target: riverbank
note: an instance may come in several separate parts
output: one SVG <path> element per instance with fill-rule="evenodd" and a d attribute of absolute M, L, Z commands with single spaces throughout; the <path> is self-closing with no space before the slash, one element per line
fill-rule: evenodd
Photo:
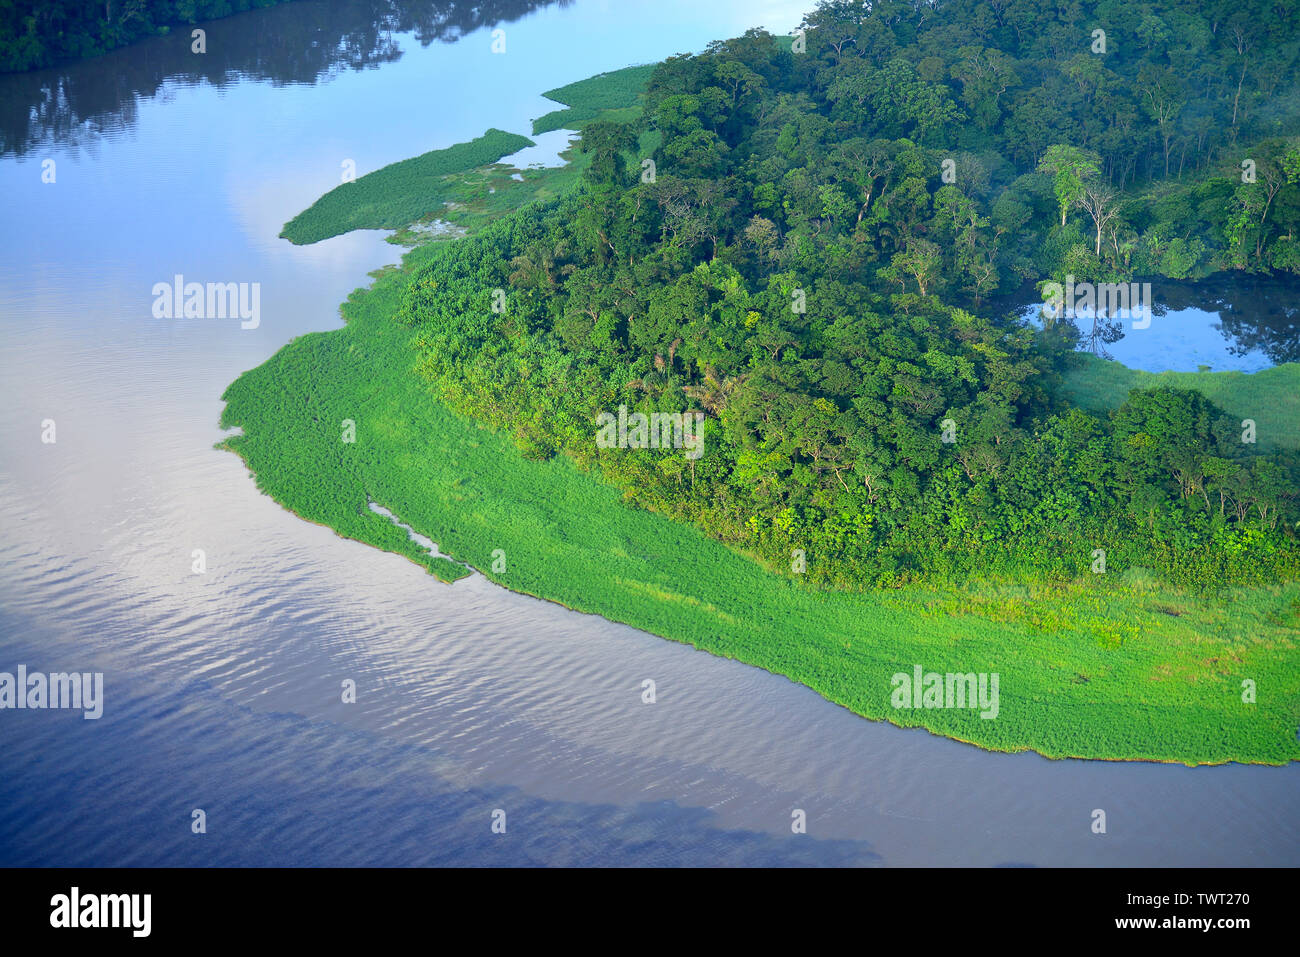
<path fill-rule="evenodd" d="M 1300 618 L 1300 584 L 1231 589 L 1217 599 L 1179 592 L 1140 571 L 1053 586 L 956 586 L 943 592 L 914 586 L 879 595 L 815 591 L 773 574 L 695 530 L 626 506 L 618 494 L 561 457 L 540 463 L 523 458 L 507 436 L 491 432 L 443 408 L 414 373 L 409 329 L 392 322 L 411 277 L 445 246 L 437 243 L 413 247 L 400 266 L 378 271 L 372 287 L 354 292 L 343 308 L 346 328 L 301 337 L 229 386 L 221 424 L 244 431 L 222 444 L 244 458 L 262 490 L 299 516 L 330 526 L 341 535 L 405 555 L 448 581 L 464 573 L 421 552 L 403 530 L 367 507 L 377 501 L 443 550 L 501 585 L 786 675 L 862 716 L 930 730 L 996 751 L 1034 750 L 1049 757 L 1121 758 L 1198 763 L 1250 762 L 1279 764 L 1300 758 L 1296 626 Z M 898 709 L 891 706 L 892 677 L 918 666 L 929 672 L 996 673 L 1000 676 L 998 717 L 988 721 L 972 709 Z M 471 175 L 516 182 L 512 204 L 573 174 L 571 167 L 514 180 L 506 171 L 483 168 Z M 508 196 L 489 191 L 464 209 L 486 219 L 485 205 Z M 572 129 L 603 115 L 596 111 L 556 121 Z M 1266 689 L 1252 705 L 1242 703 L 1242 682 Z M 625 110 L 636 106 L 616 99 L 602 109 Z M 353 422 L 355 441 L 344 441 L 345 421 Z"/>

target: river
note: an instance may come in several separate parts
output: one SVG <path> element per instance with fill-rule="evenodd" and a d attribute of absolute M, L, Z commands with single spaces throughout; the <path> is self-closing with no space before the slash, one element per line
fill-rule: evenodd
<path fill-rule="evenodd" d="M 260 493 L 239 458 L 213 449 L 225 385 L 300 334 L 339 327 L 337 304 L 400 251 L 371 231 L 297 248 L 276 237 L 283 223 L 338 181 L 342 162 L 353 159 L 359 172 L 474 137 L 490 126 L 527 134 L 530 119 L 553 108 L 540 91 L 629 63 L 654 61 L 760 25 L 788 33 L 810 0 L 419 4 L 395 18 L 386 6 L 312 0 L 207 24 L 207 54 L 189 53 L 188 30 L 66 68 L 0 79 L 0 277 L 0 670 L 104 672 L 104 717 L 92 722 L 71 711 L 0 711 L 0 865 L 840 864 L 891 865 L 1294 865 L 1300 863 L 1300 766 L 1191 768 L 1151 764 L 1047 760 L 1035 754 L 994 754 L 926 733 L 866 721 L 781 677 L 498 588 L 477 575 L 448 587 L 410 563 L 297 519 Z M 260 282 L 261 323 L 153 319 L 151 287 L 179 273 L 194 281 Z M 1106 810 L 1107 834 L 1092 834 L 1092 810 Z M 791 833 L 793 810 L 807 812 L 807 835 Z M 506 54 L 492 54 L 492 28 L 505 30 Z M 643 679 L 655 679 L 657 703 L 641 703 Z M 340 685 L 356 682 L 356 704 L 341 702 Z M 506 834 L 490 829 L 496 809 L 506 811 Z M 206 833 L 193 833 L 193 811 L 205 812 Z"/>

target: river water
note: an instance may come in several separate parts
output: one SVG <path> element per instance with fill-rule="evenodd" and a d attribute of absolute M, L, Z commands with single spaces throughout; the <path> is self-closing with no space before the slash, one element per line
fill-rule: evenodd
<path fill-rule="evenodd" d="M 337 303 L 399 251 L 371 231 L 299 248 L 276 238 L 282 223 L 336 183 L 344 159 L 359 171 L 477 136 L 488 126 L 527 133 L 529 119 L 553 108 L 539 91 L 609 69 L 695 49 L 758 24 L 787 33 L 807 2 L 631 2 L 416 4 L 396 16 L 383 5 L 306 1 L 210 24 L 202 57 L 178 34 L 56 71 L 0 79 L 0 336 L 0 670 L 104 672 L 106 702 L 98 722 L 69 711 L 0 711 L 0 865 L 613 864 L 1159 865 L 1300 863 L 1300 766 L 1189 768 L 992 754 L 926 733 L 865 721 L 778 676 L 500 589 L 479 576 L 444 586 L 405 559 L 373 550 L 293 517 L 260 493 L 237 457 L 213 449 L 224 386 L 301 333 L 338 327 Z M 154 320 L 151 287 L 180 273 L 188 280 L 261 283 L 261 322 Z M 807 812 L 807 835 L 791 834 L 793 809 Z M 491 53 L 492 28 L 505 29 L 506 54 Z M 1090 832 L 1095 808 L 1107 811 L 1107 834 Z M 643 679 L 656 680 L 657 703 L 641 703 Z M 506 811 L 506 834 L 490 830 L 496 809 Z M 356 704 L 340 701 L 346 680 L 356 682 Z M 206 833 L 192 832 L 194 809 L 206 813 Z M 194 550 L 203 550 L 206 573 L 193 574 Z M 43 161 L 54 160 L 55 182 L 42 182 Z"/>

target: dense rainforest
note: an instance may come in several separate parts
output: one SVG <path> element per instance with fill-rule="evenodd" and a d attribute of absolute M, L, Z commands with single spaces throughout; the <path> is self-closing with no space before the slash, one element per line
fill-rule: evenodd
<path fill-rule="evenodd" d="M 1081 338 L 1108 336 L 1113 320 L 1048 321 L 1041 330 L 991 313 L 989 298 L 1033 282 L 1197 277 L 1224 270 L 1300 272 L 1300 146 L 1296 89 L 1300 20 L 1296 4 L 1265 2 L 882 2 L 822 2 L 793 40 L 757 31 L 663 63 L 649 79 L 639 120 L 585 125 L 580 146 L 588 163 L 580 190 L 514 214 L 440 254 L 407 290 L 401 317 L 415 327 L 421 372 L 452 407 L 508 430 L 530 455 L 566 454 L 623 490 L 630 501 L 692 523 L 770 565 L 821 583 L 862 587 L 935 576 L 998 573 L 1077 576 L 1106 566 L 1150 566 L 1191 585 L 1294 577 L 1300 565 L 1297 531 L 1300 462 L 1294 452 L 1265 451 L 1245 425 L 1190 389 L 1137 390 L 1108 418 L 1066 406 L 1056 388 Z M 703 456 L 671 450 L 597 447 L 596 416 L 625 406 L 639 412 L 704 414 Z"/>

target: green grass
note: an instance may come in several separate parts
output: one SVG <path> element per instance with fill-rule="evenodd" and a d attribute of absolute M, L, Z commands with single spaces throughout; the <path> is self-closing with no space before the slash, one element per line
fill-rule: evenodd
<path fill-rule="evenodd" d="M 554 198 L 575 185 L 590 158 L 571 149 L 560 153 L 568 162 L 558 167 L 519 169 L 495 160 L 534 144 L 531 139 L 493 128 L 477 139 L 386 166 L 330 191 L 284 226 L 280 236 L 296 244 L 309 244 L 359 228 L 383 228 L 395 230 L 393 241 L 407 246 L 460 237 L 529 203 Z M 534 135 L 561 128 L 578 129 L 595 119 L 629 122 L 641 115 L 640 97 L 654 65 L 620 69 L 553 90 L 544 95 L 571 106 L 548 114 L 534 122 Z M 639 157 L 653 152 L 660 134 L 649 130 L 640 137 Z M 449 223 L 454 229 L 431 236 L 424 228 L 435 222 Z"/>
<path fill-rule="evenodd" d="M 566 109 L 549 112 L 534 121 L 532 133 L 536 135 L 559 129 L 578 129 L 595 119 L 627 122 L 635 119 L 640 113 L 640 104 L 645 86 L 657 64 L 630 67 L 605 73 L 551 90 L 543 94 L 547 98 L 565 105 Z"/>
<path fill-rule="evenodd" d="M 1118 407 L 1133 388 L 1150 389 L 1164 386 L 1198 390 L 1230 414 L 1256 421 L 1258 445 L 1263 449 L 1300 449 L 1300 363 L 1290 363 L 1249 374 L 1236 371 L 1210 372 L 1171 372 L 1153 373 L 1134 369 L 1082 352 L 1076 367 L 1065 377 L 1064 394 L 1068 400 L 1093 413 L 1104 413 Z"/>
<path fill-rule="evenodd" d="M 433 240 L 451 239 L 479 230 L 491 222 L 532 202 L 553 199 L 572 187 L 590 162 L 590 157 L 571 149 L 560 153 L 568 162 L 562 166 L 521 170 L 504 164 L 496 164 L 445 177 L 441 192 L 446 204 L 439 212 L 412 225 L 419 226 L 436 219 L 455 226 L 457 233 L 438 236 Z M 403 227 L 391 239 L 405 245 L 415 245 L 428 241 L 430 237 L 418 229 Z"/>
<path fill-rule="evenodd" d="M 393 322 L 403 289 L 417 266 L 446 247 L 434 243 L 411 250 L 402 266 L 380 271 L 372 288 L 354 292 L 344 307 L 345 329 L 303 336 L 228 387 L 222 425 L 244 430 L 223 444 L 244 457 L 262 490 L 296 513 L 354 539 L 407 556 L 447 580 L 463 573 L 451 562 L 432 561 L 387 519 L 368 512 L 368 500 L 381 504 L 448 553 L 503 585 L 788 676 L 862 716 L 917 726 L 996 750 L 1032 749 L 1051 757 L 1136 758 L 1194 763 L 1241 762 L 1282 763 L 1300 758 L 1300 584 L 1230 590 L 1215 600 L 1171 590 L 1133 568 L 1048 589 L 961 585 L 940 594 L 920 587 L 875 595 L 812 591 L 769 572 L 694 529 L 625 505 L 618 494 L 563 459 L 536 462 L 523 459 L 510 440 L 446 410 L 415 375 L 410 330 Z M 973 711 L 893 710 L 889 677 L 918 663 L 928 671 L 999 672 L 1000 715 L 982 721 Z M 504 549 L 508 568 L 500 576 L 490 572 L 493 550 Z M 1258 703 L 1241 702 L 1242 680 L 1256 681 Z M 356 422 L 356 443 L 340 442 L 343 419 Z"/>
<path fill-rule="evenodd" d="M 484 135 L 471 141 L 394 163 L 333 189 L 285 225 L 280 235 L 296 244 L 309 244 L 356 229 L 369 228 L 397 229 L 441 211 L 448 200 L 448 176 L 491 164 L 500 158 L 535 144 L 527 137 L 490 128 Z"/>
<path fill-rule="evenodd" d="M 443 204 L 436 212 L 408 221 L 417 227 L 438 219 L 457 228 L 455 232 L 433 237 L 434 241 L 452 239 L 475 231 L 531 202 L 552 199 L 573 188 L 590 162 L 590 157 L 571 147 L 559 154 L 566 162 L 563 166 L 523 169 L 497 163 L 442 175 L 436 192 Z M 572 96 L 582 107 L 578 110 L 557 111 L 546 116 L 564 120 L 542 129 L 536 128 L 546 117 L 534 122 L 534 136 L 552 129 L 579 129 L 593 120 L 633 121 L 641 114 L 640 95 L 653 67 L 632 67 L 559 88 L 546 94 L 553 99 Z M 635 156 L 629 155 L 630 162 L 654 152 L 662 135 L 657 131 L 641 132 Z M 429 241 L 430 237 L 419 229 L 410 229 L 405 222 L 392 238 L 396 242 L 411 246 Z"/>

